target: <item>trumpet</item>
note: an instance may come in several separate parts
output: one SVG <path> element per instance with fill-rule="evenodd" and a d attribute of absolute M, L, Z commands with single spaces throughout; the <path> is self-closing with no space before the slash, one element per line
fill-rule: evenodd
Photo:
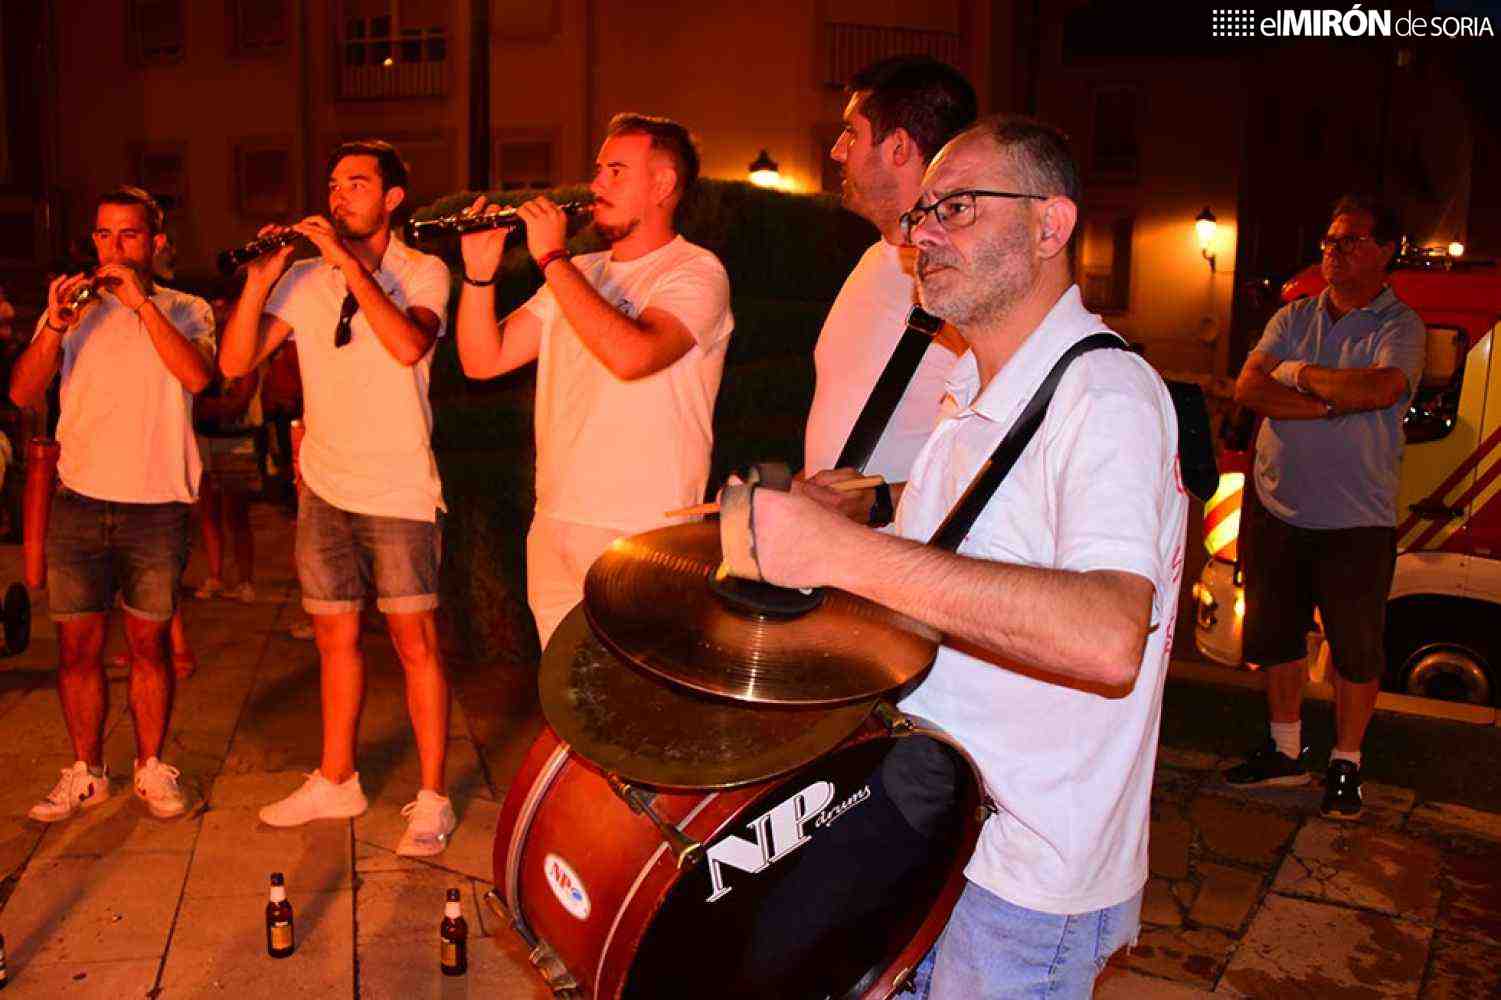
<path fill-rule="evenodd" d="M 451 235 L 460 235 L 496 229 L 515 230 L 524 224 L 515 208 L 507 208 L 495 213 L 479 214 L 464 212 L 419 221 L 410 219 L 404 229 L 407 243 L 415 243 Z M 578 200 L 564 203 L 557 206 L 572 218 L 590 210 L 593 200 Z"/>
<path fill-rule="evenodd" d="M 240 247 L 223 251 L 217 257 L 217 265 L 220 272 L 226 276 L 233 274 L 239 267 L 263 255 L 288 245 L 303 237 L 299 232 L 287 230 L 282 232 L 248 242 Z"/>
<path fill-rule="evenodd" d="M 103 290 L 103 283 L 91 270 L 87 275 L 87 280 L 75 288 L 59 305 L 59 319 L 66 323 L 71 323 L 74 317 L 91 303 L 98 300 Z"/>

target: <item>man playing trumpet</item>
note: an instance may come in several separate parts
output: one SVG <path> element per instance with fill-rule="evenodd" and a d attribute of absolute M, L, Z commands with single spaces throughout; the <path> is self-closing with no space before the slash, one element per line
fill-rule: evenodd
<path fill-rule="evenodd" d="M 465 236 L 462 241 L 465 276 L 458 312 L 458 348 L 464 371 L 470 378 L 488 379 L 537 361 L 536 425 L 536 511 L 527 541 L 528 599 L 544 646 L 563 617 L 580 601 L 586 569 L 615 539 L 668 524 L 664 512 L 700 501 L 709 472 L 713 411 L 732 323 L 727 275 L 715 255 L 678 235 L 673 217 L 698 177 L 699 157 L 687 129 L 667 119 L 623 113 L 613 119 L 595 165 L 593 223 L 611 249 L 570 259 L 565 247 L 566 216 L 544 196 L 520 206 L 529 251 L 546 281 L 543 289 L 496 325 L 492 286 L 506 237 L 498 229 Z"/>
<path fill-rule="evenodd" d="M 164 649 L 187 553 L 189 511 L 197 494 L 202 467 L 190 423 L 193 397 L 211 382 L 214 326 L 210 307 L 202 299 L 152 284 L 152 258 L 165 241 L 162 210 L 146 192 L 124 186 L 100 198 L 92 237 L 101 264 L 93 275 L 60 276 L 49 288 L 48 308 L 12 373 L 10 394 L 17 406 L 34 406 L 61 368 L 59 485 L 46 538 L 51 613 L 60 639 L 59 695 L 76 760 L 47 797 L 30 810 L 32 819 L 53 823 L 106 800 L 110 791 L 101 750 L 109 692 L 101 656 L 109 608 L 121 597 L 130 656 L 129 699 L 136 740 L 134 787 L 153 815 L 166 819 L 185 811 L 176 769 L 159 761 L 172 702 L 173 674 Z M 77 306 L 82 288 L 92 286 L 95 300 Z"/>
<path fill-rule="evenodd" d="M 355 767 L 355 747 L 364 683 L 364 665 L 359 646 L 361 607 L 372 587 L 405 673 L 408 707 L 420 757 L 421 788 L 404 811 L 410 822 L 396 851 L 409 856 L 441 853 L 457 821 L 444 789 L 449 696 L 435 628 L 442 491 L 431 446 L 432 413 L 428 400 L 429 369 L 448 300 L 448 272 L 440 259 L 410 249 L 391 233 L 391 220 L 406 196 L 407 169 L 394 148 L 383 140 L 343 144 L 328 160 L 328 217 L 313 216 L 290 227 L 316 245 L 322 257 L 288 266 L 290 242 L 248 264 L 246 286 L 225 328 L 219 366 L 230 378 L 248 374 L 290 337 L 296 338 L 305 401 L 296 557 L 304 607 L 311 616 L 321 663 L 323 732 L 321 763 L 299 790 L 260 811 L 261 821 L 280 828 L 360 815 L 368 808 Z M 284 232 L 283 227 L 266 227 L 261 236 Z"/>

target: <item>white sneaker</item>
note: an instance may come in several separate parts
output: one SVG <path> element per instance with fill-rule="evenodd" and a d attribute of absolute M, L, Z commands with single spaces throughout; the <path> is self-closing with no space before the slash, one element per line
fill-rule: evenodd
<path fill-rule="evenodd" d="M 136 795 L 144 801 L 154 817 L 165 819 L 179 816 L 186 810 L 186 802 L 178 784 L 179 770 L 172 766 L 163 764 L 155 757 L 151 757 L 143 764 L 136 767 L 134 785 Z"/>
<path fill-rule="evenodd" d="M 296 827 L 316 819 L 346 819 L 362 815 L 368 807 L 368 802 L 362 791 L 357 771 L 342 784 L 333 784 L 316 770 L 308 774 L 304 785 L 287 797 L 261 809 L 258 815 L 261 821 L 273 827 Z"/>
<path fill-rule="evenodd" d="M 252 582 L 245 581 L 232 591 L 230 595 L 234 600 L 247 604 L 252 604 L 256 602 L 256 592 Z"/>
<path fill-rule="evenodd" d="M 410 820 L 395 853 L 407 856 L 432 856 L 440 853 L 446 848 L 450 835 L 456 827 L 456 817 L 449 799 L 429 790 L 420 790 L 416 800 L 403 807 L 402 815 Z"/>
<path fill-rule="evenodd" d="M 100 776 L 91 775 L 85 761 L 78 761 L 69 768 L 62 769 L 60 780 L 46 797 L 30 809 L 29 816 L 41 822 L 51 823 L 68 818 L 78 811 L 98 805 L 108 799 L 110 792 L 107 772 Z"/>

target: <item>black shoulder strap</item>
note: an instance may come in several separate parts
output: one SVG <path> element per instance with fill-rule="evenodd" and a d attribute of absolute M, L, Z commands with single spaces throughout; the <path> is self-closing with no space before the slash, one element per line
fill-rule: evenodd
<path fill-rule="evenodd" d="M 863 470 L 897 408 L 934 336 L 942 329 L 943 321 L 914 305 L 907 316 L 906 327 L 896 348 L 870 393 L 850 432 L 835 464 L 839 468 L 853 468 Z"/>
<path fill-rule="evenodd" d="M 1126 347 L 1125 341 L 1113 333 L 1095 333 L 1079 341 L 1061 356 L 1039 386 L 1019 417 L 992 454 L 982 466 L 962 496 L 927 543 L 949 551 L 955 551 L 1039 428 L 1061 377 L 1070 364 L 1080 355 L 1097 349 Z"/>

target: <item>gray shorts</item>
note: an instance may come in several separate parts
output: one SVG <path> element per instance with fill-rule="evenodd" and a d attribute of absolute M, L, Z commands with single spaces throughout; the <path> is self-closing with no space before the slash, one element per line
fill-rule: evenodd
<path fill-rule="evenodd" d="M 296 561 L 304 608 L 311 615 L 358 612 L 373 584 L 380 612 L 402 614 L 429 611 L 438 607 L 437 589 L 442 532 L 439 523 L 353 513 L 328 504 L 305 486 L 300 487 L 296 542 Z"/>
<path fill-rule="evenodd" d="M 187 559 L 190 504 L 175 502 L 148 504 L 98 500 L 59 486 L 53 503 L 46 541 L 50 614 L 54 621 L 64 622 L 109 611 L 119 593 L 127 612 L 147 621 L 168 621 L 175 611 L 178 585 Z"/>

